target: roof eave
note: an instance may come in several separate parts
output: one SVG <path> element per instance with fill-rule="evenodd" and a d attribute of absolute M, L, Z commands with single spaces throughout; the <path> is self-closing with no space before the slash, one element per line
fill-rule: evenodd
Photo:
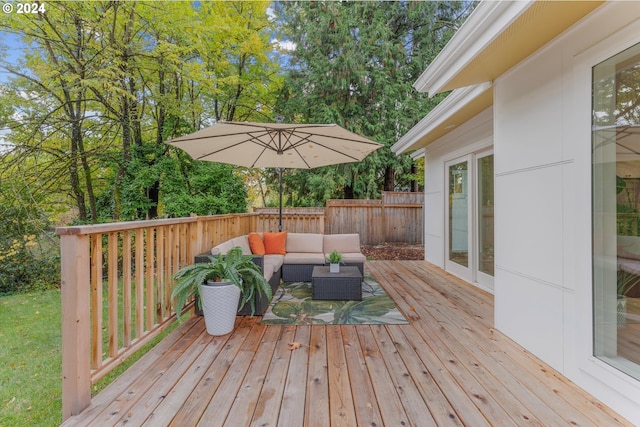
<path fill-rule="evenodd" d="M 413 86 L 420 92 L 428 92 L 431 97 L 444 91 L 441 89 L 462 69 L 472 60 L 477 53 L 483 50 L 535 1 L 525 1 L 506 2 L 500 1 L 484 1 L 480 3 L 433 61 L 416 81 Z"/>
<path fill-rule="evenodd" d="M 439 93 L 488 81 L 494 81 L 510 69 L 547 44 L 601 5 L 604 1 L 528 1 L 482 1 L 436 58 L 413 85 L 418 91 L 427 92 L 432 96 Z"/>
<path fill-rule="evenodd" d="M 437 139 L 445 135 L 459 125 L 492 105 L 493 101 L 493 91 L 491 82 L 486 82 L 480 84 L 455 90 L 441 102 L 425 117 L 411 129 L 395 144 L 390 148 L 394 153 L 400 154 L 425 147 Z"/>

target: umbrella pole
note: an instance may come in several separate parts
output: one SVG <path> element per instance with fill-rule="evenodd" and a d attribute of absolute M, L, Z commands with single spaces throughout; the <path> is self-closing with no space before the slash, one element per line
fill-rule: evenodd
<path fill-rule="evenodd" d="M 278 168 L 279 180 L 279 229 L 280 233 L 283 229 L 282 222 L 282 209 L 283 185 L 282 176 L 283 168 Z"/>

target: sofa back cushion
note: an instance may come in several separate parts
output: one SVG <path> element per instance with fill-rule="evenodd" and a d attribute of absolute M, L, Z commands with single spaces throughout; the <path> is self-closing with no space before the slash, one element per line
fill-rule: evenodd
<path fill-rule="evenodd" d="M 217 256 L 219 254 L 226 254 L 229 250 L 235 246 L 232 242 L 232 240 L 228 240 L 228 241 L 223 242 L 211 249 L 211 252 L 213 256 Z"/>
<path fill-rule="evenodd" d="M 286 250 L 289 253 L 316 253 L 323 254 L 323 235 L 314 233 L 289 233 L 287 237 Z"/>
<path fill-rule="evenodd" d="M 341 253 L 357 253 L 361 251 L 360 246 L 359 234 L 355 233 L 356 234 L 333 234 L 335 235 L 328 234 L 323 236 L 324 240 L 324 253 L 327 254 L 335 250 Z"/>
<path fill-rule="evenodd" d="M 618 257 L 636 260 L 640 260 L 640 237 L 636 236 L 629 236 L 617 235 L 617 253 Z"/>
<path fill-rule="evenodd" d="M 234 247 L 239 246 L 242 250 L 242 254 L 245 255 L 251 255 L 252 253 L 249 243 L 247 234 L 242 236 L 231 239 L 232 245 Z"/>
<path fill-rule="evenodd" d="M 249 244 L 251 251 L 254 255 L 265 255 L 266 251 L 263 240 L 262 236 L 257 233 L 253 232 L 248 235 Z"/>
<path fill-rule="evenodd" d="M 286 248 L 287 232 L 285 231 L 283 232 L 274 233 L 264 232 L 263 234 L 263 238 L 265 249 L 266 254 L 275 254 L 286 255 Z"/>

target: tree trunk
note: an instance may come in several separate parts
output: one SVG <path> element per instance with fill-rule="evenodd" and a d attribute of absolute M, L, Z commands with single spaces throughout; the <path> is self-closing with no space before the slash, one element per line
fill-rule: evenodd
<path fill-rule="evenodd" d="M 410 181 L 410 191 L 413 192 L 418 192 L 419 190 L 418 182 L 415 178 Z M 415 177 L 417 172 L 417 169 L 415 163 L 412 163 L 411 166 L 410 172 L 413 177 Z"/>
<path fill-rule="evenodd" d="M 87 222 L 87 212 L 84 195 L 81 189 L 78 174 L 78 153 L 77 142 L 74 137 L 75 132 L 72 132 L 71 145 L 71 156 L 69 170 L 69 174 L 71 187 L 79 212 L 79 219 L 83 222 Z"/>
<path fill-rule="evenodd" d="M 395 177 L 394 170 L 392 166 L 388 166 L 385 168 L 384 181 L 384 186 L 383 184 L 384 191 L 395 191 Z"/>
<path fill-rule="evenodd" d="M 354 190 L 352 186 L 350 185 L 345 185 L 344 190 L 344 199 L 354 199 Z"/>
<path fill-rule="evenodd" d="M 95 224 L 98 220 L 97 208 L 95 196 L 92 184 L 92 178 L 91 171 L 87 157 L 87 154 L 84 149 L 84 145 L 80 127 L 82 126 L 78 124 L 77 129 L 78 136 L 77 143 L 81 161 L 87 194 L 87 197 L 89 201 L 91 216 L 91 222 Z"/>

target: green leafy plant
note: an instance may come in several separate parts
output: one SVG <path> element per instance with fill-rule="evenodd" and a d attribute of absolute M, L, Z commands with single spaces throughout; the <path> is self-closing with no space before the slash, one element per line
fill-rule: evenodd
<path fill-rule="evenodd" d="M 335 250 L 331 252 L 327 258 L 331 264 L 337 264 L 341 263 L 343 259 L 343 255 L 337 251 Z"/>
<path fill-rule="evenodd" d="M 244 306 L 248 301 L 251 307 L 251 313 L 255 314 L 255 294 L 264 293 L 270 300 L 272 296 L 271 289 L 258 266 L 253 261 L 253 257 L 249 255 L 243 255 L 241 247 L 234 247 L 228 251 L 226 255 L 219 254 L 215 257 L 209 256 L 210 262 L 193 264 L 182 268 L 175 275 L 176 284 L 172 292 L 172 298 L 176 298 L 176 309 L 179 319 L 181 319 L 181 312 L 186 302 L 191 298 L 200 295 L 200 285 L 210 280 L 218 282 L 223 281 L 231 282 L 241 290 L 241 299 L 240 306 Z M 201 298 L 196 299 L 200 305 Z"/>
<path fill-rule="evenodd" d="M 640 283 L 640 276 L 623 270 L 617 270 L 617 296 L 625 296 L 632 290 Z"/>

